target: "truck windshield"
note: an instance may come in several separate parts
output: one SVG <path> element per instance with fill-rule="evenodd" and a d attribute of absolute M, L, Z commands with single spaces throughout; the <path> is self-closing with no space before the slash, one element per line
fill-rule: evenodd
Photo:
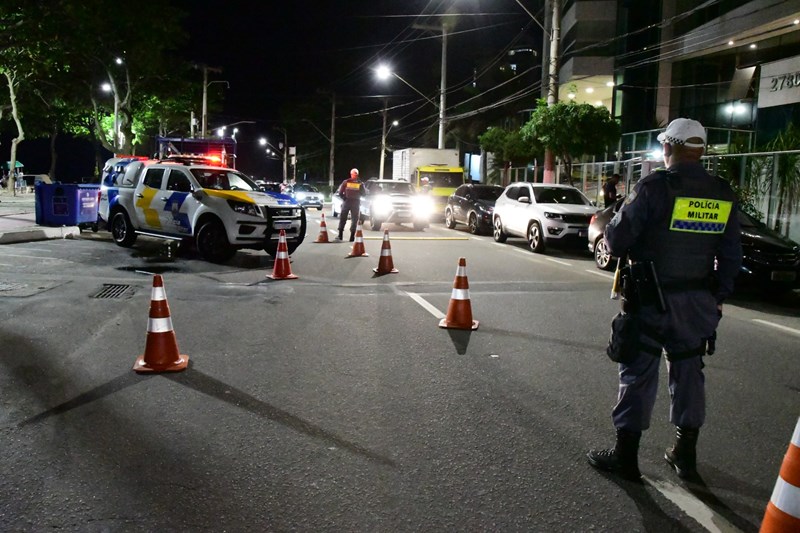
<path fill-rule="evenodd" d="M 258 186 L 246 176 L 237 172 L 231 170 L 217 169 L 198 169 L 194 168 L 191 172 L 202 188 L 235 191 L 239 190 L 248 191 L 256 191 L 260 190 Z"/>
<path fill-rule="evenodd" d="M 464 183 L 463 173 L 457 172 L 419 172 L 419 179 L 421 184 L 424 178 L 428 178 L 428 183 L 431 187 L 442 188 L 456 188 Z"/>

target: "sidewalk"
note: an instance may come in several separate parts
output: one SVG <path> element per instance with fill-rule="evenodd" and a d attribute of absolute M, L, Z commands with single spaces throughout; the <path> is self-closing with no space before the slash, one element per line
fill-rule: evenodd
<path fill-rule="evenodd" d="M 14 243 L 53 239 L 73 238 L 80 235 L 80 229 L 76 226 L 51 227 L 37 225 L 35 221 L 35 194 L 31 192 L 15 196 L 4 189 L 0 191 L 0 245 Z"/>

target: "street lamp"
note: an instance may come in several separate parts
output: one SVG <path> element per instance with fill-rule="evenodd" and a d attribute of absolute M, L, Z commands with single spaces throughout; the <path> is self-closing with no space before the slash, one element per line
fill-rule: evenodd
<path fill-rule="evenodd" d="M 445 107 L 444 88 L 442 88 L 442 92 L 440 96 L 440 104 L 438 104 L 419 90 L 398 74 L 385 65 L 379 65 L 376 69 L 376 74 L 379 79 L 384 80 L 392 76 L 394 76 L 420 95 L 426 100 L 439 110 L 439 125 L 438 148 L 443 150 L 444 146 L 445 114 Z"/>
<path fill-rule="evenodd" d="M 266 138 L 263 137 L 259 139 L 259 145 L 269 147 L 266 151 L 267 155 L 270 156 L 274 155 L 279 156 L 279 158 L 283 160 L 283 182 L 286 183 L 287 181 L 287 148 L 285 144 L 283 146 L 283 150 L 277 148 L 270 143 Z"/>
<path fill-rule="evenodd" d="M 119 100 L 113 85 L 108 82 L 106 82 L 101 85 L 101 89 L 105 92 L 111 93 L 114 99 L 114 120 L 113 143 L 115 150 L 119 148 L 119 135 L 120 137 L 119 128 Z"/>

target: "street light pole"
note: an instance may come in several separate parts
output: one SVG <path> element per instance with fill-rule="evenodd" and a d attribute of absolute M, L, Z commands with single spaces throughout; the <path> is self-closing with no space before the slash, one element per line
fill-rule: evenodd
<path fill-rule="evenodd" d="M 445 123 L 446 95 L 446 74 L 447 52 L 447 30 L 445 25 L 442 25 L 442 48 L 441 71 L 440 99 L 439 112 L 439 122 L 438 145 L 438 149 L 444 149 L 445 139 Z"/>
<path fill-rule="evenodd" d="M 398 121 L 394 120 L 387 130 L 387 102 L 385 99 L 385 103 L 383 113 L 383 121 L 381 142 L 380 157 L 379 175 L 379 179 L 383 179 L 384 177 L 385 156 L 386 148 L 386 142 L 388 134 L 392 127 L 398 125 Z"/>
<path fill-rule="evenodd" d="M 205 138 L 207 134 L 207 90 L 209 85 L 219 81 L 208 82 L 208 72 L 221 73 L 223 69 L 219 68 L 208 67 L 207 65 L 202 65 L 203 75 L 203 87 L 202 110 L 202 125 L 201 138 Z M 229 86 L 229 82 L 224 81 Z"/>

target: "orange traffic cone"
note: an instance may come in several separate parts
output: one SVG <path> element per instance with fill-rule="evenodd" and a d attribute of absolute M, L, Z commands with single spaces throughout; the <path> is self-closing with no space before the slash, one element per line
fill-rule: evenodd
<path fill-rule="evenodd" d="M 277 248 L 276 256 L 272 274 L 266 277 L 277 280 L 288 279 L 296 279 L 299 277 L 293 274 L 292 274 L 288 252 L 288 248 L 285 234 L 285 230 L 280 230 L 278 247 Z"/>
<path fill-rule="evenodd" d="M 141 373 L 174 372 L 183 370 L 187 367 L 189 356 L 179 354 L 176 338 L 173 330 L 170 312 L 161 275 L 154 275 L 145 351 L 136 361 L 133 370 Z"/>
<path fill-rule="evenodd" d="M 479 322 L 472 319 L 472 315 L 468 281 L 466 273 L 466 258 L 460 257 L 458 266 L 446 317 L 440 321 L 439 327 L 444 328 L 475 330 L 478 328 Z"/>
<path fill-rule="evenodd" d="M 328 243 L 330 242 L 327 230 L 324 213 L 321 216 L 320 228 L 320 232 L 317 238 L 314 242 L 317 243 Z"/>
<path fill-rule="evenodd" d="M 365 250 L 363 239 L 362 226 L 359 220 L 357 227 L 353 246 L 351 251 L 347 257 L 367 257 L 368 255 Z"/>
<path fill-rule="evenodd" d="M 760 529 L 760 533 L 787 533 L 800 531 L 800 420 L 799 418 L 789 446 L 783 461 L 781 469 L 763 520 Z"/>
<path fill-rule="evenodd" d="M 378 267 L 372 270 L 376 273 L 380 275 L 391 273 L 398 273 L 399 271 L 394 267 L 392 257 L 388 230 L 384 230 L 384 235 Z"/>

